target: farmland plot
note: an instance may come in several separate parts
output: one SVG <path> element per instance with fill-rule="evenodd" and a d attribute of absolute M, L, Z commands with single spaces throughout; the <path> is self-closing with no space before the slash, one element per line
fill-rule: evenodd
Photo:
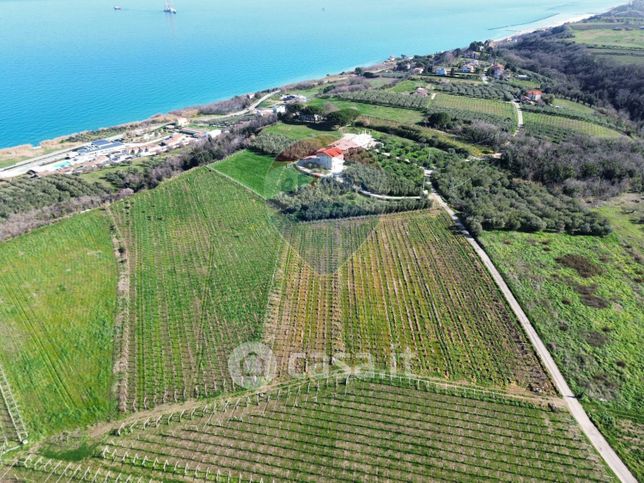
<path fill-rule="evenodd" d="M 239 344 L 259 337 L 269 288 L 281 238 L 268 218 L 269 212 L 261 199 L 218 173 L 205 168 L 191 172 L 167 183 L 155 190 L 124 201 L 113 209 L 126 243 L 130 268 L 129 336 L 123 342 L 123 349 L 128 361 L 127 376 L 120 395 L 121 409 L 140 409 L 166 402 L 220 392 L 230 386 L 226 362 L 230 351 Z"/>
<path fill-rule="evenodd" d="M 3 455 L 4 450 L 19 445 L 18 436 L 8 407 L 4 399 L 0 396 L 0 455 Z"/>
<path fill-rule="evenodd" d="M 117 267 L 110 235 L 110 225 L 103 212 L 96 211 L 71 218 L 4 243 L 0 245 L 0 364 L 5 372 L 29 433 L 38 436 L 93 423 L 110 415 L 115 407 L 111 396 L 113 347 L 113 322 L 116 310 Z"/>
<path fill-rule="evenodd" d="M 470 121 L 479 120 L 500 125 L 508 129 L 516 128 L 518 122 L 517 115 L 511 103 L 494 100 L 468 97 L 438 93 L 434 100 L 429 102 L 428 112 L 446 112 L 455 118 Z"/>
<path fill-rule="evenodd" d="M 286 373 L 290 355 L 295 352 L 319 353 L 329 357 L 335 352 L 344 352 L 344 331 L 340 301 L 338 296 L 341 282 L 339 268 L 367 239 L 378 222 L 378 218 L 371 217 L 347 222 L 324 222 L 289 224 L 283 229 L 287 242 L 282 249 L 280 264 L 275 276 L 273 290 L 270 297 L 264 334 L 265 342 L 274 350 L 280 374 Z M 297 361 L 297 372 L 303 372 L 303 361 Z"/>
<path fill-rule="evenodd" d="M 48 473 L 53 480 L 91 469 L 101 475 L 111 474 L 112 478 L 175 481 L 282 481 L 286 480 L 301 481 L 478 481 L 491 479 L 505 481 L 607 481 L 610 476 L 565 409 L 551 410 L 546 400 L 510 397 L 496 393 L 443 385 L 424 380 L 393 379 L 379 374 L 368 378 L 343 380 L 332 377 L 279 387 L 269 392 L 211 403 L 184 414 L 163 415 L 115 436 L 108 437 L 94 457 L 80 463 L 80 468 L 60 466 L 52 473 L 55 462 L 23 458 L 15 468 L 20 474 L 44 479 Z"/>
<path fill-rule="evenodd" d="M 391 367 L 393 355 L 398 357 L 408 349 L 412 352 L 411 368 L 415 373 L 503 386 L 513 383 L 550 390 L 551 386 L 529 344 L 486 271 L 464 240 L 450 231 L 451 220 L 443 213 L 420 212 L 381 217 L 375 226 L 354 226 L 356 221 L 318 223 L 315 229 L 326 236 L 316 236 L 314 240 L 327 240 L 327 247 L 319 252 L 327 258 L 316 259 L 308 248 L 312 240 L 306 240 L 306 230 L 290 232 L 290 246 L 283 251 L 281 268 L 277 273 L 267 318 L 265 341 L 273 347 L 283 373 L 292 354 L 323 352 L 330 357 L 340 351 L 356 357 L 363 353 L 371 353 L 378 368 Z M 320 263 L 333 269 L 320 271 Z M 329 256 L 336 261 L 327 262 Z"/>
<path fill-rule="evenodd" d="M 534 136 L 551 139 L 555 141 L 564 141 L 578 134 L 603 138 L 616 138 L 622 136 L 619 132 L 601 125 L 581 120 L 558 116 L 531 112 L 525 112 L 524 115 L 525 128 L 528 133 Z"/>

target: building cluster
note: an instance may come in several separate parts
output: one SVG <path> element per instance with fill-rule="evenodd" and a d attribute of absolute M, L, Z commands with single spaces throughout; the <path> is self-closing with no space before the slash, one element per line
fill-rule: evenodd
<path fill-rule="evenodd" d="M 127 141 L 125 136 L 114 138 L 96 140 L 61 155 L 59 159 L 54 159 L 44 164 L 32 166 L 26 173 L 35 176 L 41 176 L 55 173 L 66 174 L 90 170 L 110 165 L 118 164 L 140 158 L 157 155 L 178 149 L 208 138 L 213 138 L 221 134 L 221 130 L 208 131 L 189 128 L 185 119 L 179 118 L 173 123 L 147 130 L 137 130 L 127 134 L 136 140 Z"/>

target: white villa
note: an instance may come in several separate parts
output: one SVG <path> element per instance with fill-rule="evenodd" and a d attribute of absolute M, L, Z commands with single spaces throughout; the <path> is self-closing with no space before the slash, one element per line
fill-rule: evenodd
<path fill-rule="evenodd" d="M 344 165 L 345 161 L 344 156 L 345 152 L 352 149 L 369 149 L 373 147 L 377 144 L 373 137 L 366 132 L 361 134 L 346 134 L 339 140 L 328 147 L 320 150 L 314 155 L 308 157 L 301 160 L 297 163 L 298 168 L 309 174 L 314 174 L 311 170 L 307 169 L 307 166 L 316 166 L 328 172 L 325 176 L 339 175 L 344 169 Z"/>

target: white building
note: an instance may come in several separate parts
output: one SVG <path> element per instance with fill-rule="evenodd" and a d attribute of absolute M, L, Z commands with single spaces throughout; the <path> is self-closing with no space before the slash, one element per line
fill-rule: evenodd
<path fill-rule="evenodd" d="M 306 158 L 298 162 L 299 166 L 305 168 L 312 165 L 328 171 L 330 175 L 339 175 L 344 169 L 345 158 L 344 157 L 346 151 L 353 149 L 369 149 L 373 147 L 377 144 L 373 137 L 366 132 L 361 134 L 347 134 L 327 148 L 319 150 L 315 155 Z"/>

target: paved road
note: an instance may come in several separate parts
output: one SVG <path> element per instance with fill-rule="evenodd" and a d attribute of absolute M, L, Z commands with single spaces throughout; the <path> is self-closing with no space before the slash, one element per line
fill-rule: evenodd
<path fill-rule="evenodd" d="M 204 116 L 210 119 L 221 119 L 238 116 L 244 115 L 249 113 L 255 110 L 261 103 L 279 93 L 281 93 L 281 90 L 276 90 L 265 95 L 245 109 L 236 112 L 232 112 L 227 114 L 215 115 L 208 115 Z"/>
<path fill-rule="evenodd" d="M 619 479 L 625 483 L 637 483 L 637 481 L 586 414 L 581 404 L 575 397 L 549 352 L 502 277 L 487 254 L 463 226 L 455 213 L 440 196 L 434 194 L 435 198 L 463 231 L 467 235 L 467 239 L 494 279 L 528 336 L 539 357 L 549 373 L 557 389 L 564 399 L 570 411 L 590 441 Z"/>

